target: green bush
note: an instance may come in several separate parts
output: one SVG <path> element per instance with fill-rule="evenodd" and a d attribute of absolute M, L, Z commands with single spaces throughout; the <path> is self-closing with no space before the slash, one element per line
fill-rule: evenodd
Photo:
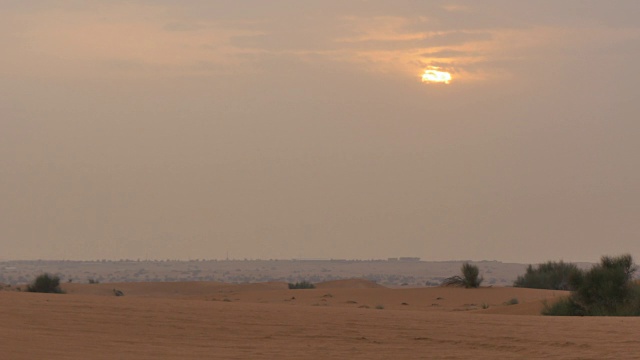
<path fill-rule="evenodd" d="M 46 293 L 63 293 L 60 287 L 60 278 L 57 276 L 51 276 L 46 273 L 41 275 L 40 275 L 27 287 L 27 291 L 31 292 Z"/>
<path fill-rule="evenodd" d="M 301 281 L 303 282 L 289 283 L 288 285 L 289 289 L 314 289 L 315 287 L 315 285 L 310 282 L 306 281 Z"/>
<path fill-rule="evenodd" d="M 573 290 L 571 285 L 574 278 L 580 275 L 580 271 L 575 264 L 561 262 L 555 262 L 551 261 L 546 263 L 537 265 L 534 269 L 533 265 L 529 265 L 524 275 L 518 276 L 513 285 L 515 287 L 544 289 L 561 290 Z"/>
<path fill-rule="evenodd" d="M 468 288 L 478 288 L 482 282 L 483 278 L 479 276 L 479 271 L 478 267 L 467 262 L 462 265 L 461 270 L 462 276 L 457 275 L 444 279 L 442 283 L 443 286 L 456 286 Z"/>
<path fill-rule="evenodd" d="M 545 302 L 542 312 L 543 315 L 556 316 L 582 316 L 586 315 L 583 308 L 573 301 L 571 297 L 563 298 L 550 305 Z"/>
<path fill-rule="evenodd" d="M 479 270 L 477 266 L 468 263 L 464 263 L 461 270 L 464 278 L 465 283 L 465 287 L 470 288 L 478 288 L 482 282 L 483 278 L 479 276 Z"/>
<path fill-rule="evenodd" d="M 584 272 L 580 272 L 572 278 L 571 286 L 575 289 L 569 298 L 561 300 L 553 305 L 544 307 L 543 314 L 550 315 L 606 316 L 640 316 L 640 285 L 633 282 L 633 275 L 636 270 L 632 257 L 628 254 L 616 257 L 602 257 L 601 263 Z"/>

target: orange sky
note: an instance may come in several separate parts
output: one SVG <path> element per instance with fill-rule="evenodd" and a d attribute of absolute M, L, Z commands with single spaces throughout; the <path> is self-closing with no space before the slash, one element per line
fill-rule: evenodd
<path fill-rule="evenodd" d="M 296 1 L 12 1 L 0 2 L 0 202 L 0 259 L 200 258 L 276 258 L 380 258 L 416 255 L 428 260 L 465 259 L 534 262 L 550 259 L 597 261 L 600 255 L 628 252 L 640 258 L 640 172 L 637 165 L 640 152 L 637 91 L 640 50 L 639 2 L 633 1 L 539 1 L 526 3 L 509 1 L 328 1 L 311 3 Z M 429 68 L 450 72 L 450 85 L 422 83 L 421 76 Z"/>

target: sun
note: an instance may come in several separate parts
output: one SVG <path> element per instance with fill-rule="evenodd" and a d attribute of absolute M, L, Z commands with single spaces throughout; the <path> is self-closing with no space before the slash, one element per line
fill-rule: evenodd
<path fill-rule="evenodd" d="M 439 83 L 450 84 L 452 77 L 450 73 L 445 71 L 441 71 L 434 67 L 432 67 L 426 70 L 425 70 L 422 76 L 422 82 L 427 83 Z"/>

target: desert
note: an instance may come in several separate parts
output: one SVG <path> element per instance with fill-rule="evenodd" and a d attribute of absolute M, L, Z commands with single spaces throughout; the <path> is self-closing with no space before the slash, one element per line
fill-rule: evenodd
<path fill-rule="evenodd" d="M 0 360 L 403 359 L 640 359 L 640 202 L 640 0 L 393 0 L 241 0 L 57 0 L 0 0 Z"/>
<path fill-rule="evenodd" d="M 609 317 L 552 317 L 539 315 L 544 303 L 566 296 L 569 292 L 505 287 L 484 287 L 473 289 L 441 287 L 388 288 L 360 278 L 319 283 L 315 289 L 291 290 L 283 282 L 232 284 L 209 282 L 159 282 L 80 284 L 66 283 L 62 285 L 65 294 L 45 294 L 10 291 L 0 291 L 0 353 L 3 359 L 283 359 L 311 358 L 316 359 L 352 358 L 357 359 L 510 359 L 523 358 L 588 359 L 640 359 L 640 344 L 636 339 L 640 326 L 640 319 Z M 125 296 L 114 296 L 114 289 L 120 290 Z M 518 299 L 517 304 L 511 304 L 510 299 Z"/>

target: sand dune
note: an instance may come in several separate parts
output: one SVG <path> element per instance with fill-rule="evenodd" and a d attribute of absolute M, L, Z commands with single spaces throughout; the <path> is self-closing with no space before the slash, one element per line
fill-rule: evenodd
<path fill-rule="evenodd" d="M 520 289 L 500 287 L 491 288 L 465 289 L 450 287 L 397 288 L 391 289 L 363 279 L 352 279 L 326 282 L 316 284 L 316 289 L 289 290 L 286 283 L 279 282 L 267 283 L 232 284 L 209 282 L 170 282 L 83 284 L 63 284 L 64 292 L 73 295 L 85 295 L 114 296 L 114 289 L 121 291 L 128 297 L 180 298 L 198 300 L 238 301 L 250 303 L 286 303 L 290 305 L 328 306 L 373 308 L 377 306 L 389 309 L 406 310 L 445 310 L 456 311 L 487 310 L 491 313 L 500 313 L 538 315 L 542 306 L 542 301 L 551 300 L 557 297 L 566 296 L 568 292 L 530 289 Z M 518 306 L 508 305 L 510 299 L 518 299 Z"/>
<path fill-rule="evenodd" d="M 314 285 L 319 289 L 327 288 L 382 288 L 382 286 L 371 281 L 363 279 L 349 279 L 345 280 L 339 280 L 322 282 Z"/>
<path fill-rule="evenodd" d="M 67 283 L 62 285 L 63 290 L 68 294 L 100 295 L 113 296 L 113 289 L 121 290 L 126 296 L 159 297 L 198 297 L 223 293 L 236 292 L 248 292 L 272 290 L 281 290 L 288 289 L 287 283 L 279 282 L 263 283 L 241 284 L 231 284 L 215 282 L 140 282 L 136 283 L 130 282 L 122 283 L 79 284 Z"/>
<path fill-rule="evenodd" d="M 289 290 L 285 283 L 235 285 L 218 283 L 161 283 L 65 284 L 66 295 L 0 292 L 0 359 L 194 359 L 213 358 L 236 359 L 353 358 L 357 359 L 482 358 L 552 358 L 565 359 L 640 358 L 640 345 L 635 337 L 640 329 L 640 320 L 628 318 L 558 318 L 538 316 L 542 301 L 564 297 L 566 292 L 512 288 L 461 289 L 457 288 L 400 288 L 368 287 L 360 280 L 321 285 L 317 289 Z M 113 297 L 113 287 L 123 291 L 124 297 Z M 505 305 L 512 298 L 518 298 L 518 305 Z"/>

